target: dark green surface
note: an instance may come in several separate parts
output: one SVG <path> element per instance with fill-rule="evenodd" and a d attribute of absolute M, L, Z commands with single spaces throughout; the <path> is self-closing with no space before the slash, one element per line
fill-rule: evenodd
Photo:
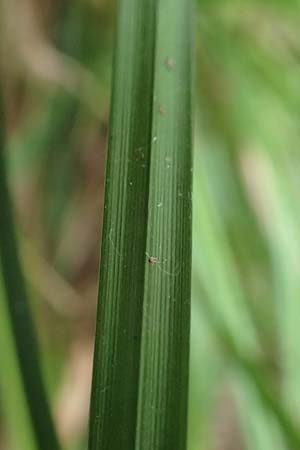
<path fill-rule="evenodd" d="M 106 186 L 95 353 L 90 422 L 89 450 L 137 450 L 172 449 L 182 450 L 186 448 L 187 394 L 189 343 L 191 250 L 191 109 L 190 101 L 191 79 L 190 1 L 143 1 L 135 0 L 131 2 L 119 1 L 111 119 L 106 178 Z"/>

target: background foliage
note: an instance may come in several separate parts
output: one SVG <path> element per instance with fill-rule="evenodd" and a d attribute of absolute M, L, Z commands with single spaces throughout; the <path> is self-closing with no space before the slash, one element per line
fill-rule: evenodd
<path fill-rule="evenodd" d="M 300 422 L 300 271 L 299 140 L 300 12 L 297 0 L 203 0 L 197 2 L 195 18 L 195 138 L 192 351 L 188 450 L 280 450 L 300 448 L 299 428 Z M 94 330 L 105 153 L 109 105 L 111 65 L 115 7 L 109 0 L 22 0 L 0 0 L 1 75 L 5 89 L 9 138 L 7 156 L 9 182 L 14 201 L 22 260 L 41 348 L 43 369 L 60 436 L 67 449 L 85 449 L 91 374 L 91 359 Z M 4 304 L 2 284 L 0 279 L 1 415 L 1 449 L 35 450 L 31 435 Z"/>

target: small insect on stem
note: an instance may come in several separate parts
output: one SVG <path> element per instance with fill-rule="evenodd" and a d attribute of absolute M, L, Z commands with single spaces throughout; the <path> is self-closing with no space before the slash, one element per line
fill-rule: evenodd
<path fill-rule="evenodd" d="M 150 256 L 147 252 L 146 255 L 148 258 L 148 263 L 153 266 L 154 265 L 158 262 L 158 258 L 153 256 Z"/>
<path fill-rule="evenodd" d="M 153 257 L 150 257 L 148 260 L 149 264 L 151 265 L 155 265 L 157 262 L 157 258 Z"/>

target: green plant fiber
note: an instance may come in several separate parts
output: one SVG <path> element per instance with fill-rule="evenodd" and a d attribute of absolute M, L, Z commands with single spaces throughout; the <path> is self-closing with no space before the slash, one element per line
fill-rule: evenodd
<path fill-rule="evenodd" d="M 4 109 L 0 91 L 0 203 L 1 207 L 0 216 L 0 252 L 1 266 L 5 294 L 3 298 L 7 301 L 7 307 L 9 314 L 19 366 L 26 398 L 36 441 L 39 450 L 59 450 L 59 446 L 53 425 L 39 363 L 37 345 L 27 299 L 25 284 L 19 260 L 16 237 L 14 228 L 13 215 L 6 176 L 4 151 L 5 141 Z"/>
<path fill-rule="evenodd" d="M 182 450 L 186 448 L 187 396 L 188 374 L 190 318 L 191 239 L 191 180 L 192 176 L 191 143 L 191 6 L 190 0 L 133 0 L 129 2 L 122 0 L 118 2 L 118 15 L 111 116 L 106 175 L 106 184 L 98 308 L 90 418 L 89 450 L 155 450 Z"/>

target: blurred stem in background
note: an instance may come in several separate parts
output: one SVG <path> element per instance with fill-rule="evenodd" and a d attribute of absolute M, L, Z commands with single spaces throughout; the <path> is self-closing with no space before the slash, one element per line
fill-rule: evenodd
<path fill-rule="evenodd" d="M 16 352 L 15 342 L 12 330 L 4 286 L 1 265 L 0 270 L 0 338 L 1 359 L 0 382 L 0 396 L 4 430 L 1 434 L 0 446 L 4 448 L 8 448 L 12 450 L 19 450 L 21 441 L 23 450 L 37 450 L 35 438 L 29 412 L 29 408 L 24 391 L 23 384 Z"/>
<path fill-rule="evenodd" d="M 5 115 L 3 99 L 0 89 L 0 203 L 1 207 L 0 216 L 0 258 L 4 289 L 5 295 L 0 298 L 1 302 L 6 301 L 18 362 L 33 429 L 33 433 L 39 450 L 59 450 L 60 448 L 54 428 L 43 382 L 39 361 L 36 339 L 29 308 L 24 279 L 19 259 L 13 218 L 13 214 L 7 182 L 5 163 Z M 6 383 L 10 384 L 12 380 L 8 379 Z M 10 346 L 9 351 L 14 347 Z"/>

